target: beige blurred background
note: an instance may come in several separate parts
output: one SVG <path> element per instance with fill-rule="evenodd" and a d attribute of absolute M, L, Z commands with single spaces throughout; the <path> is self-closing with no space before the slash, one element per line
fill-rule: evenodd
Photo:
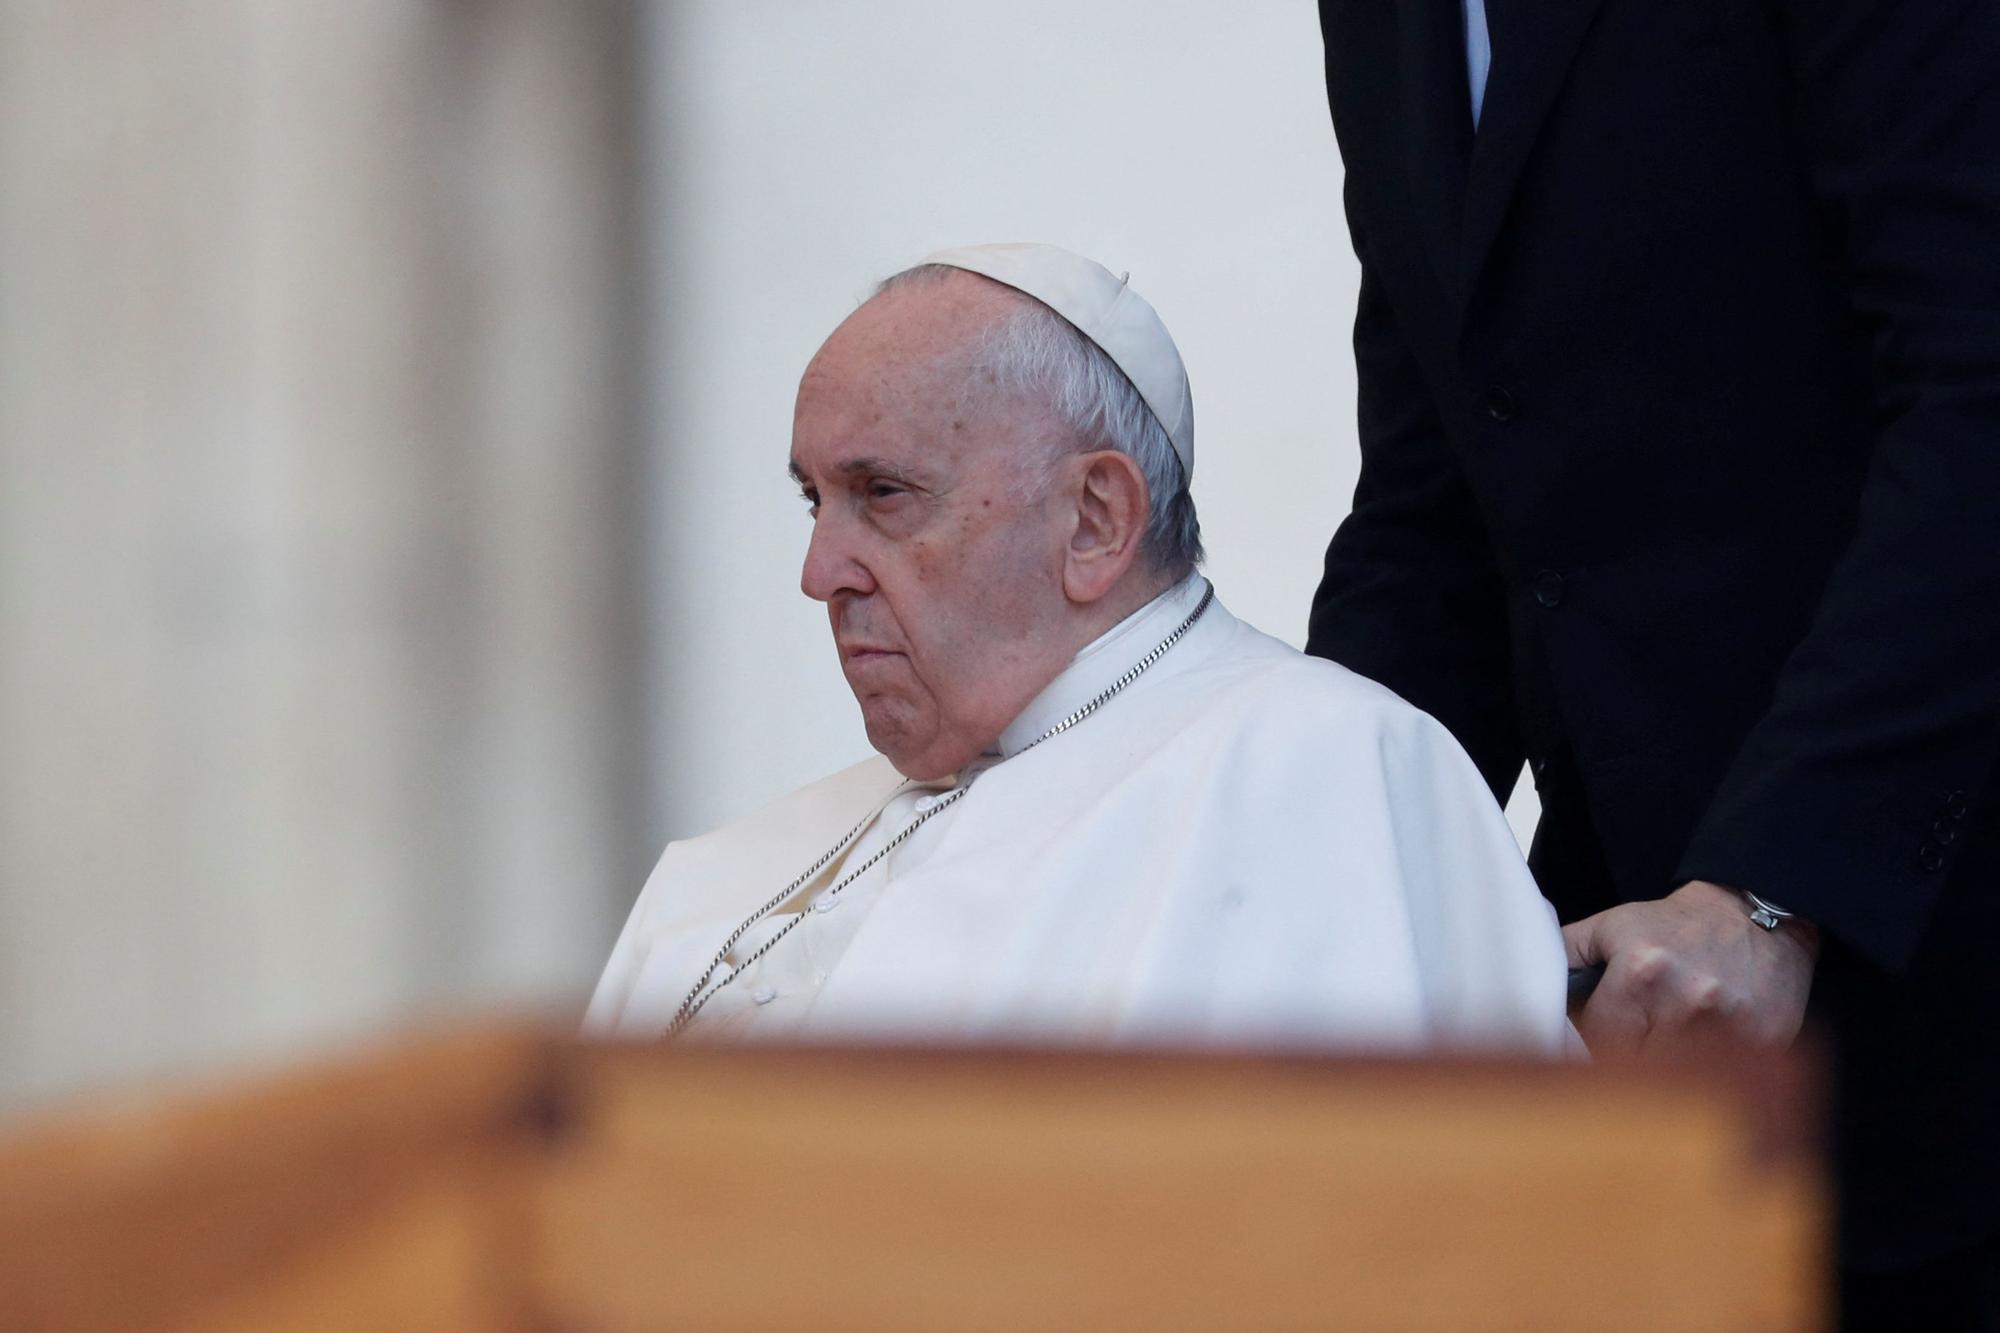
<path fill-rule="evenodd" d="M 1353 487 L 1352 258 L 1342 224 L 1314 10 L 1302 0 L 1021 0 L 1007 7 L 919 0 L 340 0 L 0 0 L 0 1107 L 97 1084 L 271 1059 L 414 1024 L 498 1010 L 572 1018 L 659 845 L 734 816 L 865 750 L 816 608 L 795 588 L 807 521 L 783 471 L 793 385 L 812 349 L 878 278 L 950 242 L 1051 239 L 1129 271 L 1181 341 L 1195 387 L 1201 456 L 1195 484 L 1218 586 L 1238 615 L 1299 643 L 1321 550 Z"/>

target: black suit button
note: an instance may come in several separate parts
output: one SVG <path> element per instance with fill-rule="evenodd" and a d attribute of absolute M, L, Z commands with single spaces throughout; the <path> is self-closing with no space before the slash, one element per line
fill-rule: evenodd
<path fill-rule="evenodd" d="M 1966 796 L 1963 791 L 1954 791 L 1947 798 L 1945 808 L 1950 817 L 1955 819 L 1963 818 L 1967 811 L 1968 805 Z"/>
<path fill-rule="evenodd" d="M 1932 831 L 1932 841 L 1940 847 L 1949 846 L 1956 837 L 1956 826 L 1952 821 L 1942 819 L 1934 823 Z"/>
<path fill-rule="evenodd" d="M 1942 850 L 1935 843 L 1926 843 L 1919 853 L 1919 862 L 1923 870 L 1927 872 L 1936 872 L 1943 867 L 1945 860 Z"/>
<path fill-rule="evenodd" d="M 1494 421 L 1503 423 L 1511 421 L 1519 414 L 1519 402 L 1512 392 L 1502 386 L 1492 386 L 1486 392 L 1484 402 L 1488 414 Z"/>
<path fill-rule="evenodd" d="M 1553 571 L 1543 571 L 1536 576 L 1532 586 L 1532 591 L 1535 601 L 1544 608 L 1554 609 L 1561 605 L 1564 597 L 1565 587 L 1562 575 Z"/>

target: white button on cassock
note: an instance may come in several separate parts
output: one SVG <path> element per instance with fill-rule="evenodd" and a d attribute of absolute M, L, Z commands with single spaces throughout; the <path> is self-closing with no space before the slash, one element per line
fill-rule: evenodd
<path fill-rule="evenodd" d="M 754 1003 L 761 1006 L 769 1003 L 776 998 L 777 992 L 773 988 L 766 986 L 761 986 L 752 991 L 751 997 Z"/>

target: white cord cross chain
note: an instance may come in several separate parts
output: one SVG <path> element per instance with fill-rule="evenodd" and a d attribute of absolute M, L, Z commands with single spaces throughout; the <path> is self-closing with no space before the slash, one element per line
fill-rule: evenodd
<path fill-rule="evenodd" d="M 880 809 L 861 820 L 805 871 L 743 921 L 727 939 L 686 996 L 663 1034 L 670 1039 L 684 1029 L 710 1000 L 807 919 L 808 913 L 801 912 L 719 979 L 715 975 L 728 961 L 730 952 L 755 925 L 783 904 L 860 836 L 879 814 Z M 1214 590 L 1211 584 L 1186 620 L 1101 693 L 1017 751 L 1014 758 L 1073 727 L 1137 679 L 1188 632 L 1213 602 Z M 965 795 L 971 786 L 958 786 L 916 817 L 858 867 L 842 876 L 823 896 L 832 899 L 910 837 L 922 825 Z M 891 794 L 890 801 L 910 786 L 906 781 Z"/>

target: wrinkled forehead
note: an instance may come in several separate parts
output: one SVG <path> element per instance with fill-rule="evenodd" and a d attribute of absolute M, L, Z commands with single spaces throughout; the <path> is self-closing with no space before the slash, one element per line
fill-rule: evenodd
<path fill-rule="evenodd" d="M 970 273 L 950 271 L 897 285 L 868 299 L 835 329 L 808 366 L 806 376 L 856 374 L 866 377 L 920 377 L 937 381 L 933 388 L 954 389 L 978 380 L 995 332 L 1030 299 L 997 283 Z"/>
<path fill-rule="evenodd" d="M 987 447 L 1019 451 L 1026 436 L 1044 438 L 1054 414 L 1028 396 L 1002 392 L 989 354 L 992 332 L 1027 298 L 973 274 L 953 273 L 915 286 L 894 288 L 869 300 L 837 328 L 809 363 L 800 383 L 794 416 L 793 461 L 802 464 L 801 453 L 881 452 L 886 442 L 899 440 L 954 452 Z"/>

